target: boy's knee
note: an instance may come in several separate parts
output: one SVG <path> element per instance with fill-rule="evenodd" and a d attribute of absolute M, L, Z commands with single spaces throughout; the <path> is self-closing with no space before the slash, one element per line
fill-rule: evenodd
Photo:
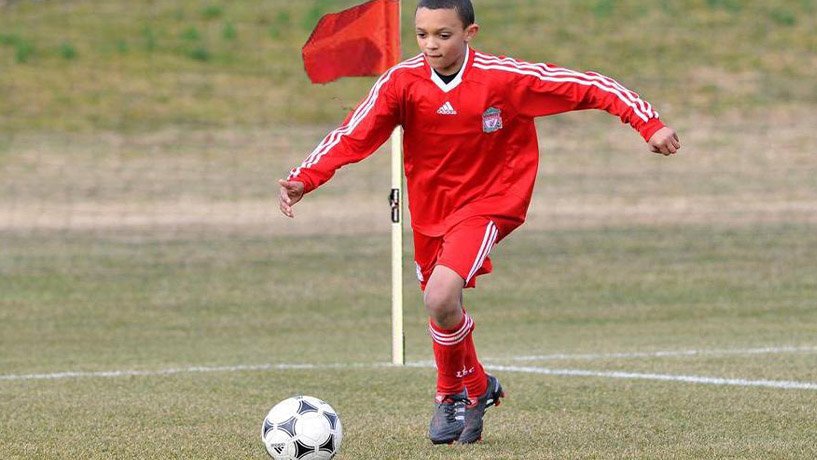
<path fill-rule="evenodd" d="M 455 327 L 460 314 L 461 309 L 458 296 L 438 289 L 427 289 L 424 295 L 424 303 L 427 311 L 432 320 L 439 326 L 445 328 Z"/>
<path fill-rule="evenodd" d="M 456 308 L 456 298 L 447 293 L 440 290 L 427 289 L 424 295 L 424 303 L 427 310 L 434 313 L 443 313 Z"/>
<path fill-rule="evenodd" d="M 462 318 L 461 305 L 462 291 L 464 283 L 461 277 L 454 271 L 446 266 L 438 265 L 434 269 L 426 286 L 424 294 L 424 304 L 429 315 L 435 324 L 445 329 L 456 327 L 458 323 Z"/>

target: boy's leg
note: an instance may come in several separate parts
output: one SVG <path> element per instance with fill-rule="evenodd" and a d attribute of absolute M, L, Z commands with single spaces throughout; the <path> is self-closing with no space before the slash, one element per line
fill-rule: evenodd
<path fill-rule="evenodd" d="M 464 429 L 465 406 L 467 401 L 463 383 L 462 373 L 466 350 L 463 336 L 470 331 L 471 324 L 470 319 L 463 313 L 461 305 L 461 296 L 463 280 L 457 273 L 445 266 L 437 265 L 433 270 L 425 286 L 424 301 L 429 317 L 429 327 L 437 369 L 436 394 L 435 398 L 436 408 L 429 427 L 429 439 L 436 444 L 450 443 L 458 440 Z"/>
<path fill-rule="evenodd" d="M 457 314 L 457 319 L 462 318 L 457 324 L 467 329 L 459 331 L 458 337 L 462 339 L 461 350 L 463 354 L 462 363 L 456 370 L 470 397 L 477 398 L 484 393 L 487 386 L 487 377 L 481 364 L 478 359 L 472 336 L 474 322 L 462 307 L 462 293 L 464 287 L 474 287 L 476 277 L 492 271 L 492 265 L 488 255 L 499 237 L 499 231 L 495 223 L 487 217 L 475 217 L 466 220 L 457 225 L 445 236 L 435 271 L 445 275 L 452 280 L 451 287 L 456 286 L 456 291 L 450 291 L 446 311 Z M 453 279 L 459 281 L 455 286 Z"/>
<path fill-rule="evenodd" d="M 424 236 L 415 232 L 415 258 L 418 268 L 418 277 L 424 290 L 424 302 L 429 315 L 429 326 L 438 371 L 437 388 L 437 409 L 431 423 L 429 434 L 432 441 L 438 443 L 457 441 L 470 443 L 480 438 L 482 430 L 482 416 L 486 408 L 495 403 L 491 400 L 494 395 L 487 389 L 499 385 L 495 378 L 489 377 L 478 360 L 472 337 L 474 322 L 462 308 L 462 292 L 464 287 L 473 287 L 477 276 L 490 272 L 492 268 L 488 255 L 499 237 L 499 231 L 493 221 L 485 217 L 475 217 L 459 223 L 441 238 Z M 464 399 L 466 387 L 468 399 Z M 467 402 L 468 409 L 463 408 Z"/>
<path fill-rule="evenodd" d="M 479 398 L 487 384 L 487 378 L 481 365 L 476 359 L 476 354 L 471 336 L 474 325 L 472 318 L 462 308 L 462 292 L 465 287 L 473 287 L 477 275 L 490 272 L 491 266 L 488 255 L 497 238 L 497 228 L 488 218 L 478 217 L 461 222 L 444 235 L 435 255 L 433 268 L 425 286 L 424 301 L 429 317 L 429 326 L 437 368 L 437 408 L 429 432 L 432 442 L 452 442 L 458 440 L 466 429 L 467 412 L 464 406 L 471 402 L 464 398 L 477 392 L 475 398 Z M 441 420 L 451 420 L 447 425 Z M 439 429 L 443 425 L 446 429 Z"/>
<path fill-rule="evenodd" d="M 437 386 L 437 398 L 438 402 L 447 395 L 457 394 L 463 391 L 463 382 L 465 363 L 466 346 L 465 341 L 470 332 L 473 322 L 462 310 L 461 300 L 464 281 L 462 277 L 453 270 L 443 265 L 436 265 L 426 285 L 424 296 L 424 303 L 429 315 L 429 329 L 433 344 L 433 348 L 438 371 Z"/>
<path fill-rule="evenodd" d="M 464 340 L 465 353 L 464 362 L 465 376 L 464 374 L 463 382 L 469 396 L 476 397 L 485 393 L 488 384 L 484 370 L 482 365 L 478 358 L 475 346 L 473 340 L 473 331 L 476 325 L 472 325 L 471 331 Z"/>
<path fill-rule="evenodd" d="M 467 287 L 474 287 L 476 276 L 492 272 L 492 264 L 488 256 L 496 242 L 510 232 L 513 225 L 501 220 L 497 222 L 491 219 L 478 217 L 463 222 L 450 233 L 446 235 L 441 255 L 438 264 L 456 267 L 456 272 L 460 273 L 463 283 Z M 463 345 L 464 351 L 462 375 L 468 398 L 466 409 L 463 415 L 463 429 L 457 441 L 461 443 L 471 443 L 479 441 L 482 437 L 484 415 L 487 408 L 500 403 L 500 398 L 504 396 L 503 390 L 498 380 L 493 376 L 486 374 L 478 358 L 473 339 L 474 322 L 469 320 L 470 326 L 463 336 Z M 465 312 L 464 318 L 471 320 Z M 462 306 L 461 297 L 458 306 Z"/>

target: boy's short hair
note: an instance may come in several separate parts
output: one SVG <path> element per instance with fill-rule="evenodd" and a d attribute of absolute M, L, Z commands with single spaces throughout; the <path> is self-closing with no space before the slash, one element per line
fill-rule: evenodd
<path fill-rule="evenodd" d="M 475 23 L 475 14 L 473 6 L 470 0 L 419 0 L 418 2 L 417 9 L 426 8 L 434 10 L 437 9 L 453 9 L 456 11 L 464 26 L 467 27 Z"/>

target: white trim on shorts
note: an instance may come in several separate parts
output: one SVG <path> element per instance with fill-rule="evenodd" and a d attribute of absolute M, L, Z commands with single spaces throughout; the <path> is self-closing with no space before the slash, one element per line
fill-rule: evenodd
<path fill-rule="evenodd" d="M 468 284 L 482 265 L 492 249 L 498 236 L 498 230 L 495 224 L 489 220 L 480 249 L 469 273 L 465 281 L 466 286 Z"/>

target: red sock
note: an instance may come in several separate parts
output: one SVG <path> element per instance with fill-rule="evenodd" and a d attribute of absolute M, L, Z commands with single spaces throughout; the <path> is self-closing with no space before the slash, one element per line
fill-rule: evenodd
<path fill-rule="evenodd" d="M 469 315 L 465 314 L 461 322 L 453 329 L 442 329 L 431 320 L 429 322 L 429 330 L 433 343 L 433 348 L 437 369 L 437 399 L 445 396 L 456 394 L 462 391 L 464 387 L 463 378 L 466 349 L 465 340 L 470 334 L 473 323 Z"/>
<path fill-rule="evenodd" d="M 472 322 L 472 326 L 464 341 L 465 349 L 465 353 L 464 368 L 468 371 L 463 380 L 469 397 L 472 401 L 481 396 L 487 391 L 487 376 L 481 363 L 479 362 L 473 340 L 473 331 L 475 327 Z"/>

